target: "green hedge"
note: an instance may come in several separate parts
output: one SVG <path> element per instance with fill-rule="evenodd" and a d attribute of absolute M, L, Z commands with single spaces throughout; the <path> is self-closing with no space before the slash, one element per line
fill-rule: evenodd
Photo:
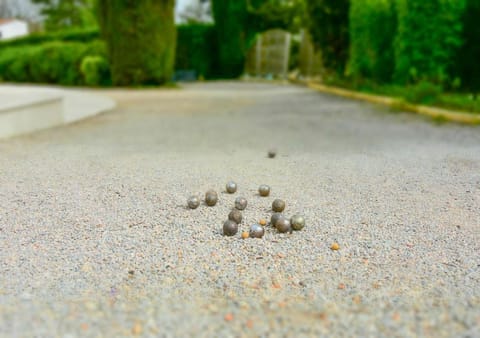
<path fill-rule="evenodd" d="M 398 32 L 395 43 L 396 64 L 395 71 L 395 79 L 399 84 L 414 83 L 421 81 L 429 81 L 439 84 L 448 84 L 453 66 L 455 62 L 455 56 L 462 43 L 462 27 L 461 18 L 465 2 L 464 0 L 397 0 L 398 18 Z"/>
<path fill-rule="evenodd" d="M 394 5 L 391 0 L 352 0 L 350 10 L 350 55 L 347 73 L 357 79 L 367 78 L 382 83 L 387 83 L 392 80 L 395 66 L 394 43 L 397 28 L 396 19 L 396 13 Z"/>
<path fill-rule="evenodd" d="M 48 42 L 56 41 L 71 42 L 82 42 L 86 43 L 100 38 L 99 29 L 89 29 L 87 30 L 73 30 L 65 32 L 59 33 L 35 33 L 31 35 L 15 39 L 10 40 L 0 41 L 0 50 L 4 48 L 24 46 L 30 46 L 42 44 Z"/>
<path fill-rule="evenodd" d="M 82 85 L 86 84 L 85 79 L 80 69 L 83 59 L 88 56 L 95 56 L 106 57 L 106 49 L 104 44 L 100 39 L 89 43 L 73 42 L 62 42 L 58 41 L 50 42 L 38 45 L 14 47 L 0 50 L 0 78 L 5 81 L 18 82 L 45 83 L 68 85 Z"/>
<path fill-rule="evenodd" d="M 207 79 L 217 78 L 221 75 L 218 66 L 218 48 L 215 29 L 213 25 L 199 24 L 192 24 L 188 25 L 181 25 L 177 27 L 177 44 L 175 70 L 194 70 L 197 74 L 197 76 L 201 76 Z"/>

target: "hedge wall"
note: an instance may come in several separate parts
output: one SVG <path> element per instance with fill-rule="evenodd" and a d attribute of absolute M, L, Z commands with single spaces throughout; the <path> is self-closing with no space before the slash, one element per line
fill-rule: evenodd
<path fill-rule="evenodd" d="M 106 56 L 106 49 L 104 43 L 98 39 L 89 43 L 73 42 L 65 42 L 55 41 L 33 46 L 20 46 L 2 49 L 0 53 L 0 78 L 5 81 L 18 82 L 45 83 L 67 85 L 82 85 L 86 84 L 85 77 L 81 70 L 81 66 L 84 58 L 95 56 L 104 59 Z M 98 84 L 107 83 L 109 75 L 105 69 L 102 69 L 103 78 L 99 80 Z"/>
<path fill-rule="evenodd" d="M 350 55 L 347 73 L 355 78 L 367 78 L 382 83 L 387 83 L 392 80 L 395 67 L 395 62 L 394 43 L 397 27 L 395 6 L 393 2 L 389 0 L 353 0 L 351 3 L 349 19 L 350 33 Z"/>
<path fill-rule="evenodd" d="M 54 41 L 73 42 L 90 42 L 93 40 L 99 39 L 100 35 L 98 29 L 90 29 L 86 30 L 74 30 L 61 33 L 36 33 L 28 36 L 15 39 L 11 40 L 0 41 L 0 50 L 4 48 L 12 47 L 25 46 L 30 46 L 42 44 L 48 42 Z"/>

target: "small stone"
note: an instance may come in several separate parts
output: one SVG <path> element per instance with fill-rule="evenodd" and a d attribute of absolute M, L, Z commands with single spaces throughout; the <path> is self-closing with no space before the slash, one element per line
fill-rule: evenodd
<path fill-rule="evenodd" d="M 264 228 L 259 224 L 253 224 L 250 228 L 250 234 L 249 232 L 250 237 L 255 238 L 262 238 L 264 234 Z"/>
<path fill-rule="evenodd" d="M 267 185 L 260 185 L 260 186 L 258 190 L 258 191 L 260 195 L 260 196 L 265 197 L 269 196 L 270 192 L 270 187 Z"/>
<path fill-rule="evenodd" d="M 275 227 L 278 220 L 279 219 L 283 217 L 284 217 L 283 214 L 276 212 L 277 213 L 273 213 L 271 217 L 271 223 L 270 221 L 271 226 Z"/>
<path fill-rule="evenodd" d="M 297 231 L 303 229 L 305 225 L 305 219 L 302 215 L 298 215 L 298 214 L 291 217 L 290 221 L 292 228 L 292 229 Z"/>
<path fill-rule="evenodd" d="M 197 209 L 200 204 L 200 198 L 199 198 L 196 196 L 191 196 L 187 201 L 188 207 L 191 209 Z"/>
<path fill-rule="evenodd" d="M 212 206 L 216 205 L 216 204 L 218 200 L 218 196 L 216 192 L 212 190 L 208 190 L 205 196 L 205 202 L 208 206 Z"/>
<path fill-rule="evenodd" d="M 223 227 L 223 234 L 226 236 L 234 236 L 238 231 L 238 224 L 233 221 L 229 220 L 228 220 L 224 222 Z"/>
<path fill-rule="evenodd" d="M 240 224 L 242 220 L 242 214 L 238 209 L 234 209 L 229 213 L 228 218 L 228 219 L 233 221 L 238 224 Z"/>
<path fill-rule="evenodd" d="M 275 226 L 280 233 L 283 233 L 292 232 L 292 227 L 291 229 L 290 221 L 288 220 L 284 217 L 280 217 L 277 221 L 275 225 Z"/>
<path fill-rule="evenodd" d="M 284 201 L 280 199 L 275 199 L 272 204 L 272 210 L 275 212 L 280 212 L 284 211 L 285 207 L 285 201 Z"/>
<path fill-rule="evenodd" d="M 235 193 L 237 190 L 237 184 L 235 182 L 231 181 L 229 181 L 226 185 L 226 191 L 231 194 Z"/>
<path fill-rule="evenodd" d="M 277 154 L 277 150 L 275 149 L 272 149 L 268 150 L 268 157 L 271 158 L 275 158 Z"/>
<path fill-rule="evenodd" d="M 235 200 L 235 208 L 239 210 L 244 210 L 247 206 L 247 200 L 243 197 L 237 197 Z"/>

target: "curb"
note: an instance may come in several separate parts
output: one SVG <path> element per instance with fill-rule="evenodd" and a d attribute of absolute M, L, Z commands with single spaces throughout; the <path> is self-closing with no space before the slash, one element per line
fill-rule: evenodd
<path fill-rule="evenodd" d="M 480 124 L 480 115 L 466 113 L 427 106 L 417 105 L 406 103 L 402 100 L 389 97 L 362 93 L 341 88 L 328 86 L 314 82 L 308 81 L 299 81 L 297 80 L 293 83 L 301 83 L 312 89 L 322 92 L 336 95 L 348 98 L 366 101 L 372 103 L 380 104 L 392 107 L 398 107 L 405 110 L 436 119 L 472 125 Z"/>
<path fill-rule="evenodd" d="M 115 101 L 109 98 L 91 91 L 83 90 L 74 90 L 66 88 L 39 86 L 11 85 L 0 85 L 0 97 L 3 99 L 0 103 L 0 140 L 30 133 L 44 129 L 65 125 L 93 116 L 112 109 L 116 106 Z"/>

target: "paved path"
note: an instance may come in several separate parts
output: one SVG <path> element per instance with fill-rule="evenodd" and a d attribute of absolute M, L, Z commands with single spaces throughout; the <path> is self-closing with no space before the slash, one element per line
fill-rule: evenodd
<path fill-rule="evenodd" d="M 480 329 L 480 129 L 455 125 L 438 125 L 417 116 L 314 92 L 301 87 L 222 82 L 188 85 L 184 90 L 105 91 L 120 102 L 116 110 L 80 123 L 0 142 L 0 336 L 93 336 L 265 336 L 378 336 L 479 337 Z M 303 231 L 281 236 L 269 228 L 262 240 L 223 237 L 219 231 L 235 197 L 243 194 L 249 201 L 242 230 L 260 218 L 268 218 L 271 201 L 278 196 L 287 200 L 287 214 L 304 213 L 308 224 Z M 230 178 L 240 185 L 237 195 L 221 194 L 218 206 L 187 210 L 184 203 L 190 194 L 213 188 L 221 191 Z M 272 197 L 257 197 L 256 188 L 263 182 L 272 186 Z M 278 147 L 277 159 L 265 158 L 270 147 Z M 340 251 L 329 250 L 333 242 L 340 243 Z"/>

